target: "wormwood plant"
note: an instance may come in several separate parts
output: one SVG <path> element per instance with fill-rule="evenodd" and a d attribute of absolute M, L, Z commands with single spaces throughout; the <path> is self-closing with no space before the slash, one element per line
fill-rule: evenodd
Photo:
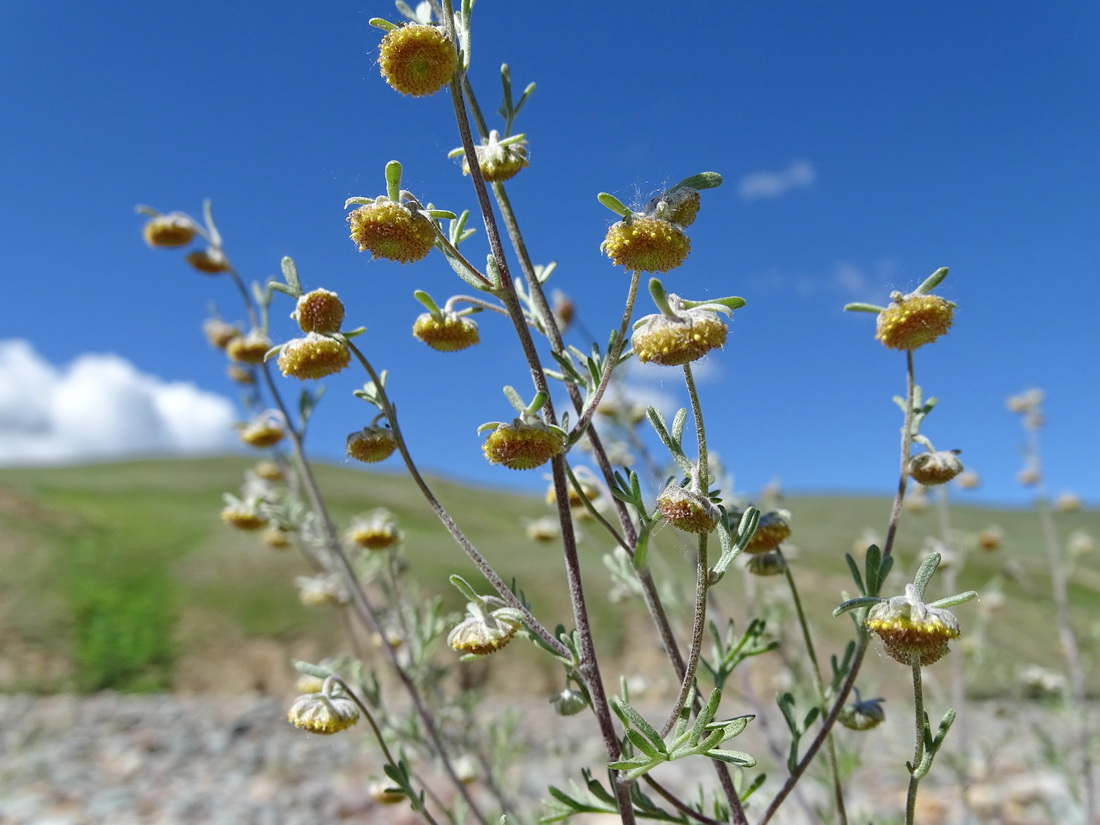
<path fill-rule="evenodd" d="M 611 267 L 625 270 L 622 313 L 606 322 L 607 345 L 585 349 L 566 342 L 574 306 L 546 294 L 555 265 L 535 265 L 505 186 L 528 165 L 527 136 L 514 128 L 535 84 L 515 96 L 508 67 L 503 65 L 500 122 L 490 123 L 468 78 L 473 18 L 468 0 L 456 11 L 449 0 L 398 8 L 406 22 L 370 21 L 383 32 L 378 63 L 385 83 L 408 97 L 449 94 L 461 144 L 454 152 L 472 185 L 479 222 L 402 188 L 402 163 L 387 162 L 376 193 L 348 199 L 350 238 L 361 251 L 405 265 L 439 254 L 462 282 L 463 291 L 439 303 L 423 289 L 413 293 L 426 311 L 413 321 L 413 335 L 445 359 L 479 343 L 478 313 L 513 329 L 529 374 L 502 376 L 503 392 L 515 415 L 469 427 L 481 434 L 485 460 L 510 472 L 549 468 L 555 519 L 529 526 L 529 535 L 557 545 L 572 615 L 547 617 L 547 606 L 530 602 L 510 571 L 492 566 L 438 499 L 416 463 L 416 434 L 406 432 L 387 384 L 384 344 L 363 335 L 362 317 L 326 287 L 306 290 L 293 259 L 282 259 L 282 278 L 248 286 L 232 263 L 207 202 L 202 219 L 146 208 L 145 240 L 154 248 L 199 245 L 185 257 L 193 268 L 232 283 L 248 316 L 247 328 L 209 319 L 206 334 L 230 359 L 230 375 L 243 386 L 251 419 L 240 426 L 241 440 L 270 454 L 226 500 L 221 518 L 235 529 L 259 531 L 272 547 L 299 546 L 314 573 L 297 580 L 303 603 L 333 605 L 377 640 L 377 653 L 366 654 L 351 636 L 346 658 L 299 665 L 301 695 L 290 705 L 289 722 L 314 734 L 336 734 L 366 720 L 386 775 L 371 787 L 376 802 L 408 804 L 428 822 L 553 822 L 586 812 L 681 823 L 775 821 L 816 762 L 823 763 L 829 802 L 813 812 L 818 821 L 850 821 L 836 740 L 872 728 L 884 719 L 880 700 L 862 700 L 855 685 L 874 634 L 888 655 L 910 670 L 914 700 L 914 756 L 896 761 L 910 775 L 905 821 L 914 822 L 918 788 L 944 744 L 954 710 L 933 727 L 925 710 L 922 670 L 945 656 L 961 625 L 949 610 L 975 593 L 926 602 L 925 593 L 941 557 L 932 553 L 905 587 L 889 581 L 895 537 L 909 479 L 943 485 L 963 469 L 955 452 L 937 450 L 921 428 L 935 405 L 915 382 L 914 353 L 948 332 L 956 307 L 933 292 L 948 272 L 940 269 L 909 294 L 894 293 L 890 306 L 850 305 L 877 315 L 877 340 L 904 355 L 906 391 L 898 400 L 902 422 L 897 490 L 883 543 L 847 560 L 855 596 L 838 593 L 835 614 L 851 618 L 851 641 L 826 660 L 818 653 L 813 629 L 836 618 L 806 613 L 799 594 L 797 565 L 782 549 L 792 532 L 792 514 L 777 507 L 756 507 L 720 490 L 693 365 L 704 357 L 721 357 L 729 316 L 747 303 L 737 295 L 701 301 L 668 292 L 660 277 L 686 263 L 692 247 L 687 231 L 720 174 L 692 174 L 633 209 L 606 192 L 596 196 L 616 216 L 600 246 Z M 290 387 L 350 369 L 362 370 L 363 428 L 347 436 L 347 455 L 369 465 L 396 454 L 457 546 L 451 582 L 466 600 L 465 616 L 445 616 L 403 561 L 401 528 L 387 512 L 374 509 L 341 528 L 330 515 L 304 447 L 321 392 L 311 383 L 291 405 Z M 517 746 L 509 718 L 479 709 L 466 662 L 497 655 L 519 637 L 560 667 L 563 688 L 546 703 L 546 714 L 591 714 L 605 756 L 547 787 L 542 802 L 520 795 L 517 783 L 536 754 Z M 631 701 L 628 674 L 605 673 L 587 606 L 594 597 L 578 552 L 578 521 L 612 550 L 604 559 L 619 589 L 635 597 L 661 645 L 677 690 L 657 712 Z M 778 643 L 764 615 L 749 616 L 740 627 L 727 618 L 741 602 L 736 577 L 782 576 L 802 646 L 782 653 L 810 678 L 768 707 L 737 691 L 730 679 L 749 660 L 776 652 Z M 608 391 L 631 358 L 660 365 L 681 376 L 691 405 L 668 420 L 652 406 L 639 414 Z M 656 531 L 676 530 L 693 542 L 692 594 L 677 598 L 678 579 L 656 560 Z M 785 758 L 745 752 L 734 742 L 762 713 L 775 717 L 768 736 Z M 662 765 L 693 759 L 699 788 L 673 786 L 662 776 Z M 638 434 L 643 423 L 653 430 L 664 454 L 652 454 Z M 300 331 L 288 338 L 274 321 L 289 310 Z"/>

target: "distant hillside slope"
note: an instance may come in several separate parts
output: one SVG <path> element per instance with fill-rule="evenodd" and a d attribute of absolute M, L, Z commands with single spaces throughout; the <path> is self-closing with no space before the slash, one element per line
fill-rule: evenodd
<path fill-rule="evenodd" d="M 0 478 L 0 690 L 283 690 L 289 682 L 288 657 L 318 658 L 346 649 L 345 625 L 333 608 L 305 608 L 299 603 L 293 579 L 310 571 L 298 553 L 271 550 L 253 535 L 226 528 L 218 517 L 223 491 L 237 491 L 249 461 L 225 459 L 147 461 L 65 468 L 6 470 Z M 993 553 L 972 551 L 959 575 L 959 589 L 1003 590 L 1006 605 L 995 613 L 969 604 L 956 610 L 970 639 L 982 639 L 981 616 L 989 618 L 981 692 L 1003 691 L 1021 666 L 1034 662 L 1057 668 L 1059 661 L 1051 616 L 1046 560 L 1034 513 L 951 507 L 951 526 L 961 544 L 977 531 L 995 525 L 1004 532 L 1003 545 Z M 555 544 L 536 544 L 525 536 L 524 523 L 552 512 L 541 499 L 435 481 L 433 487 L 473 541 L 508 581 L 514 577 L 546 624 L 572 625 Z M 817 620 L 825 655 L 834 652 L 848 621 L 828 615 L 851 585 L 843 558 L 868 530 L 882 532 L 890 509 L 887 499 L 796 496 L 785 503 L 793 514 L 792 565 L 808 610 Z M 411 574 L 428 594 L 440 594 L 449 609 L 462 607 L 446 576 L 456 572 L 475 580 L 472 568 L 406 478 L 322 465 L 317 474 L 335 518 L 344 526 L 353 515 L 383 506 L 394 512 L 408 537 L 405 556 Z M 654 660 L 653 636 L 632 607 L 609 600 L 610 579 L 601 558 L 611 546 L 591 523 L 582 525 L 586 588 L 605 652 L 636 668 Z M 722 582 L 723 605 L 740 625 L 749 616 L 745 606 L 757 600 L 778 617 L 790 614 L 783 579 L 754 579 L 737 569 Z M 1073 615 L 1084 637 L 1100 616 L 1100 570 L 1095 555 L 1080 559 L 1072 579 Z M 677 532 L 668 527 L 657 534 L 653 566 L 675 588 L 689 587 L 691 551 Z M 900 572 L 909 577 L 926 535 L 939 533 L 938 515 L 933 507 L 923 514 L 906 513 L 898 545 Z M 551 684 L 558 675 L 532 650 L 512 646 L 496 668 L 535 667 Z M 1058 515 L 1062 540 L 1078 529 L 1100 537 L 1100 512 Z"/>

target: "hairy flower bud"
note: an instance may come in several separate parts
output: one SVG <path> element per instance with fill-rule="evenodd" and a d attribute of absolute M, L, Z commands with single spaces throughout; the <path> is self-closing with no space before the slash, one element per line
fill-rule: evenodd
<path fill-rule="evenodd" d="M 345 308 L 336 293 L 323 289 L 318 289 L 301 295 L 298 299 L 295 311 L 291 315 L 298 323 L 303 332 L 331 333 L 339 332 L 345 317 Z"/>
<path fill-rule="evenodd" d="M 415 337 L 435 350 L 443 352 L 459 351 L 479 343 L 478 326 L 473 320 L 449 311 L 443 311 L 439 316 L 428 313 L 421 314 L 416 320 L 412 330 Z"/>
<path fill-rule="evenodd" d="M 260 514 L 255 507 L 240 503 L 228 505 L 222 509 L 220 516 L 221 520 L 230 526 L 243 531 L 255 531 L 265 528 L 269 520 Z"/>
<path fill-rule="evenodd" d="M 790 537 L 791 533 L 790 523 L 784 515 L 776 510 L 761 515 L 756 531 L 745 548 L 745 552 L 750 554 L 765 553 L 777 549 L 783 541 Z"/>
<path fill-rule="evenodd" d="M 234 361 L 256 365 L 264 363 L 266 354 L 272 347 L 272 341 L 260 329 L 252 329 L 245 335 L 236 337 L 227 344 L 226 353 Z"/>
<path fill-rule="evenodd" d="M 486 143 L 475 147 L 475 152 L 479 168 L 485 181 L 498 183 L 510 180 L 522 169 L 528 166 L 527 151 L 527 140 L 521 140 L 503 145 L 499 141 L 499 135 L 494 129 Z M 470 171 L 468 162 L 464 155 L 462 164 L 463 174 L 468 175 Z"/>
<path fill-rule="evenodd" d="M 261 449 L 271 447 L 280 442 L 286 435 L 285 428 L 282 422 L 275 415 L 264 414 L 241 427 L 239 434 L 240 440 L 247 445 Z"/>
<path fill-rule="evenodd" d="M 165 215 L 159 215 L 148 220 L 143 228 L 143 235 L 146 242 L 150 247 L 173 248 L 187 245 L 194 239 L 197 229 L 192 219 L 183 213 L 172 213 Z"/>
<path fill-rule="evenodd" d="M 377 511 L 368 517 L 356 518 L 345 534 L 347 541 L 352 544 L 370 550 L 379 551 L 394 547 L 403 540 L 404 535 L 397 527 L 391 514 L 386 511 Z"/>
<path fill-rule="evenodd" d="M 196 270 L 205 274 L 215 275 L 229 271 L 231 267 L 224 253 L 217 249 L 210 248 L 191 252 L 186 257 L 186 261 Z"/>
<path fill-rule="evenodd" d="M 323 693 L 301 694 L 293 703 L 288 713 L 288 720 L 297 727 L 312 733 L 328 735 L 344 730 L 354 725 L 359 720 L 360 712 L 354 701 L 346 696 L 328 696 Z"/>
<path fill-rule="evenodd" d="M 704 534 L 713 531 L 718 524 L 720 513 L 717 507 L 706 497 L 698 493 L 686 489 L 671 483 L 656 499 L 657 508 L 669 523 L 678 528 L 687 532 Z"/>
<path fill-rule="evenodd" d="M 402 94 L 418 97 L 434 94 L 450 82 L 458 64 L 455 46 L 437 26 L 406 23 L 403 27 L 389 31 L 381 41 L 378 60 L 382 76 L 391 87 Z"/>
<path fill-rule="evenodd" d="M 389 428 L 376 425 L 372 425 L 349 435 L 346 442 L 346 449 L 349 456 L 365 463 L 375 463 L 383 461 L 391 455 L 397 448 L 396 436 Z"/>
<path fill-rule="evenodd" d="M 746 569 L 752 574 L 765 577 L 783 574 L 787 567 L 786 561 L 782 554 L 775 551 L 766 552 L 750 555 L 746 563 Z"/>
<path fill-rule="evenodd" d="M 468 616 L 451 630 L 446 641 L 455 651 L 481 656 L 496 652 L 508 644 L 516 634 L 522 625 L 522 614 L 511 608 L 500 608 L 491 612 L 486 612 L 483 606 L 471 602 L 468 606 Z"/>
<path fill-rule="evenodd" d="M 651 217 L 633 216 L 630 220 L 617 222 L 610 227 L 600 249 L 617 265 L 622 266 L 629 271 L 666 272 L 682 264 L 690 252 L 690 241 L 679 226 L 669 221 Z"/>
<path fill-rule="evenodd" d="M 911 458 L 909 464 L 909 475 L 916 481 L 925 486 L 932 486 L 947 483 L 963 471 L 963 464 L 957 455 L 957 451 L 937 451 L 921 453 Z"/>
<path fill-rule="evenodd" d="M 236 326 L 217 318 L 211 318 L 203 323 L 203 332 L 210 344 L 216 348 L 224 350 L 232 340 L 240 335 L 240 329 Z"/>

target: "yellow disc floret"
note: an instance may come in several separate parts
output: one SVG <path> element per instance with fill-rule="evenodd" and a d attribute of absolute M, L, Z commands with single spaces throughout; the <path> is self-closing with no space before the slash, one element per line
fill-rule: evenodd
<path fill-rule="evenodd" d="M 866 627 L 878 634 L 883 641 L 887 654 L 900 663 L 909 665 L 913 655 L 917 655 L 920 665 L 929 665 L 939 660 L 948 652 L 948 642 L 960 635 L 959 623 L 953 614 L 946 610 L 931 607 L 903 596 L 893 598 L 874 605 L 867 614 Z"/>
<path fill-rule="evenodd" d="M 457 55 L 454 45 L 440 29 L 430 25 L 408 24 L 400 28 L 389 31 L 381 41 L 378 61 L 382 76 L 391 87 L 400 93 L 418 97 L 434 94 L 449 83 L 457 67 Z"/>
<path fill-rule="evenodd" d="M 428 255 L 435 243 L 436 231 L 431 221 L 422 214 L 399 203 L 384 198 L 354 210 L 348 217 L 351 228 L 350 238 L 357 243 L 360 251 L 369 251 L 376 257 L 405 263 L 419 261 Z"/>
<path fill-rule="evenodd" d="M 911 351 L 932 342 L 947 332 L 952 324 L 955 305 L 939 296 L 914 293 L 907 296 L 895 295 L 893 303 L 878 315 L 876 338 L 888 348 Z"/>
<path fill-rule="evenodd" d="M 682 264 L 690 251 L 690 241 L 679 226 L 669 221 L 656 218 L 635 216 L 630 221 L 620 221 L 610 227 L 601 248 L 615 264 L 625 267 L 629 271 L 666 272 Z"/>

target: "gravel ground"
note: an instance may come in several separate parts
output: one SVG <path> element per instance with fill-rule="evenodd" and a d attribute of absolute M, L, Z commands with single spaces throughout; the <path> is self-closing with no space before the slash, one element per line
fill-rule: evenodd
<path fill-rule="evenodd" d="M 319 822 L 410 823 L 421 821 L 404 805 L 381 807 L 369 796 L 366 779 L 380 770 L 366 735 L 316 736 L 297 731 L 285 722 L 286 702 L 265 696 L 101 696 L 0 696 L 0 825 L 187 825 L 312 825 Z M 1018 715 L 1007 720 L 980 708 L 974 715 L 974 740 L 988 755 L 971 767 L 972 821 L 1024 825 L 1082 823 L 1067 807 L 1066 781 L 1055 772 L 1027 765 L 1026 749 L 1008 748 L 1004 733 L 1009 723 L 1023 729 Z M 540 730 L 520 730 L 537 770 L 530 776 L 531 788 L 564 783 L 571 763 L 598 755 L 590 717 L 556 718 L 539 708 Z M 902 726 L 896 734 L 885 732 L 863 749 L 864 762 L 873 766 L 852 783 L 854 810 L 881 823 L 897 821 L 905 791 L 895 764 L 907 758 Z M 942 786 L 929 779 L 923 789 L 922 823 L 964 823 L 957 787 L 945 770 Z M 696 777 L 703 763 L 686 760 L 662 768 L 661 780 L 674 788 Z M 783 825 L 814 821 L 796 799 L 777 820 Z M 889 752 L 889 775 L 875 776 L 875 754 Z M 736 745 L 760 754 L 748 742 Z M 997 768 L 992 780 L 987 766 Z"/>

